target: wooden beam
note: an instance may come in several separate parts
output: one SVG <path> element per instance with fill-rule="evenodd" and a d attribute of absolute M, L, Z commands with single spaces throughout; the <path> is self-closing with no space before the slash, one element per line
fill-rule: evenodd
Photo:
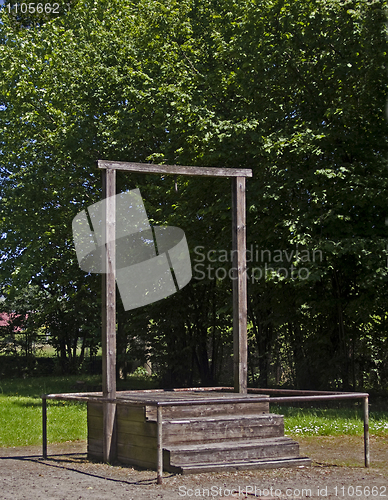
<path fill-rule="evenodd" d="M 105 265 L 106 273 L 102 274 L 102 381 L 103 397 L 111 400 L 116 398 L 116 257 L 115 253 L 116 185 L 116 170 L 103 170 L 103 197 L 106 198 L 105 211 L 103 217 L 106 247 L 105 257 Z M 115 421 L 116 405 L 107 401 L 103 403 L 103 458 L 105 462 L 112 462 L 115 458 L 116 454 L 115 437 Z"/>
<path fill-rule="evenodd" d="M 232 264 L 233 270 L 233 332 L 234 354 L 234 391 L 244 394 L 247 394 L 247 292 L 246 269 L 246 211 L 245 188 L 245 177 L 234 177 L 232 180 L 232 242 L 233 260 Z"/>
<path fill-rule="evenodd" d="M 235 271 L 233 286 L 233 320 L 234 342 L 234 369 L 235 391 L 246 394 L 247 390 L 247 294 L 246 271 L 246 245 L 245 222 L 246 217 L 245 198 L 245 177 L 252 177 L 252 170 L 248 169 L 198 167 L 192 166 L 166 165 L 159 165 L 142 163 L 99 160 L 97 165 L 105 174 L 106 183 L 110 173 L 114 173 L 118 170 L 141 173 L 152 173 L 162 175 L 177 175 L 223 177 L 232 177 L 233 243 L 233 267 Z M 113 349 L 107 348 L 106 354 L 103 358 L 106 362 L 106 387 L 103 391 L 106 398 L 113 399 L 111 395 L 111 379 L 113 375 L 109 375 L 111 369 L 115 364 L 115 359 L 108 359 L 110 355 L 115 358 L 115 344 Z M 107 282 L 104 286 L 105 294 L 107 301 L 103 307 L 103 314 L 106 314 L 106 321 L 112 321 L 112 315 L 109 311 L 108 302 L 113 298 L 114 266 L 111 266 L 112 273 L 107 273 L 105 279 L 111 283 L 109 293 Z M 111 327 L 107 325 L 102 329 L 108 331 Z M 112 189 L 112 194 L 107 196 L 114 196 L 116 191 Z M 115 309 L 115 297 L 114 306 L 111 310 Z"/>
<path fill-rule="evenodd" d="M 162 165 L 128 162 L 123 162 L 103 160 L 98 160 L 98 168 L 108 170 L 120 170 L 141 173 L 145 174 L 150 173 L 170 175 L 204 176 L 219 177 L 252 177 L 252 170 L 248 169 L 222 168 L 199 167 L 193 166 L 167 165 Z"/>

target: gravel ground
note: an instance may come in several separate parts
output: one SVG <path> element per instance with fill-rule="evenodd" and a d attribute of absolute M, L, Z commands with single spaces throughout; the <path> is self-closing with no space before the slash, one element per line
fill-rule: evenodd
<path fill-rule="evenodd" d="M 0 448 L 0 499 L 25 500 L 39 499 L 62 500 L 120 499 L 133 500 L 153 499 L 173 500 L 189 498 L 285 499 L 314 498 L 362 498 L 388 499 L 388 439 L 371 437 L 371 466 L 368 470 L 363 467 L 363 439 L 355 436 L 335 437 L 298 438 L 302 455 L 309 456 L 313 459 L 313 466 L 288 469 L 209 473 L 182 476 L 165 473 L 163 485 L 156 485 L 156 472 L 90 462 L 86 458 L 86 442 L 51 444 L 48 448 L 49 457 L 45 461 L 40 457 L 40 447 L 10 448 Z"/>

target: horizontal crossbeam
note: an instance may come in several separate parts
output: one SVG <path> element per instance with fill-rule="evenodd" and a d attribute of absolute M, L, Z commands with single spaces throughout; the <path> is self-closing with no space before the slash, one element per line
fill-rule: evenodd
<path fill-rule="evenodd" d="M 205 167 L 190 166 L 170 165 L 162 165 L 141 163 L 98 160 L 98 168 L 108 170 L 110 169 L 134 172 L 146 174 L 147 173 L 152 173 L 164 175 L 175 175 L 198 176 L 221 177 L 252 177 L 252 169 L 225 168 Z"/>

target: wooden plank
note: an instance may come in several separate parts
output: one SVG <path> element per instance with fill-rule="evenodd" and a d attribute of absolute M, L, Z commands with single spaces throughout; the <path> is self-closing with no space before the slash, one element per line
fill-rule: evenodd
<path fill-rule="evenodd" d="M 117 441 L 117 446 L 125 445 L 129 445 L 142 447 L 156 450 L 157 446 L 157 441 L 156 437 L 141 435 L 134 434 L 130 433 L 120 432 L 119 431 Z"/>
<path fill-rule="evenodd" d="M 103 408 L 101 404 L 89 403 L 87 405 L 87 425 L 88 445 L 90 439 L 95 440 L 101 440 L 101 454 L 102 452 L 102 447 L 103 425 Z"/>
<path fill-rule="evenodd" d="M 92 432 L 94 436 L 99 436 L 102 440 L 103 430 L 103 419 L 96 420 L 94 419 L 90 420 L 88 419 L 87 425 L 88 433 L 88 437 Z"/>
<path fill-rule="evenodd" d="M 231 403 L 209 405 L 164 407 L 164 420 L 175 418 L 186 418 L 211 416 L 220 415 L 247 415 L 265 413 L 269 413 L 269 403 L 265 402 L 259 402 L 255 403 L 239 403 L 235 404 Z M 156 421 L 156 407 L 146 407 L 146 413 L 147 421 Z"/>
<path fill-rule="evenodd" d="M 88 459 L 93 461 L 102 462 L 103 460 L 103 456 L 102 452 L 100 453 L 96 453 L 92 451 L 88 451 L 87 455 Z"/>
<path fill-rule="evenodd" d="M 304 457 L 297 457 L 295 458 L 284 458 L 266 459 L 246 461 L 238 461 L 227 463 L 222 463 L 187 465 L 180 467 L 179 474 L 195 474 L 207 472 L 221 472 L 266 469 L 292 467 L 311 466 L 311 459 Z"/>
<path fill-rule="evenodd" d="M 91 427 L 100 428 L 101 430 L 101 434 L 102 436 L 103 422 L 103 416 L 97 415 L 88 415 L 87 420 L 87 425 Z"/>
<path fill-rule="evenodd" d="M 100 428 L 101 430 L 101 434 L 102 436 L 103 422 L 103 417 L 99 415 L 88 415 L 87 420 L 87 426 L 89 427 Z"/>
<path fill-rule="evenodd" d="M 101 435 L 100 439 L 90 438 L 88 438 L 88 442 L 87 449 L 88 456 L 93 457 L 99 459 L 103 459 L 103 440 Z"/>
<path fill-rule="evenodd" d="M 116 397 L 116 259 L 115 250 L 116 188 L 116 170 L 103 170 L 103 196 L 106 198 L 104 223 L 106 248 L 105 257 L 105 266 L 106 272 L 102 276 L 102 379 L 103 397 L 113 399 Z M 103 405 L 103 439 L 104 445 L 103 450 L 105 462 L 112 462 L 115 458 L 115 445 L 114 441 L 115 431 L 115 416 L 116 404 L 105 402 Z"/>
<path fill-rule="evenodd" d="M 102 404 L 99 404 L 88 402 L 87 407 L 87 451 L 89 459 L 98 460 L 103 460 L 103 409 Z"/>
<path fill-rule="evenodd" d="M 276 446 L 280 448 L 285 445 L 294 444 L 299 446 L 297 442 L 286 436 L 280 436 L 282 437 L 268 438 L 269 439 L 263 438 L 253 439 L 249 441 L 237 442 L 232 441 L 228 443 L 219 442 L 211 443 L 189 444 L 184 444 L 170 445 L 168 448 L 170 452 L 174 451 L 187 453 L 191 452 L 195 453 L 202 452 L 208 452 L 230 450 L 238 450 L 239 448 L 252 449 L 270 447 Z"/>
<path fill-rule="evenodd" d="M 184 392 L 177 390 L 170 390 L 160 391 L 156 390 L 154 394 L 145 393 L 143 394 L 130 394 L 128 398 L 122 397 L 119 401 L 137 401 L 142 402 L 146 405 L 150 404 L 151 401 L 156 402 L 177 402 L 177 405 L 181 404 L 197 404 L 195 403 L 202 404 L 222 402 L 248 402 L 268 400 L 269 396 L 265 394 L 255 395 L 243 395 L 237 394 L 232 391 L 222 391 L 221 389 L 218 391 L 201 391 L 189 390 Z"/>
<path fill-rule="evenodd" d="M 117 442 L 117 457 L 125 457 L 132 460 L 140 460 L 144 462 L 147 462 L 154 467 L 156 467 L 157 461 L 157 451 L 156 446 L 153 448 L 149 448 L 144 446 L 140 446 L 134 445 L 130 443 L 123 443 Z"/>
<path fill-rule="evenodd" d="M 170 453 L 170 463 L 175 466 L 188 465 L 195 463 L 214 463 L 225 462 L 282 457 L 283 458 L 291 458 L 299 456 L 299 444 L 289 438 L 272 438 L 270 439 L 265 439 L 234 443 L 207 443 L 204 445 L 179 445 L 166 447 Z"/>
<path fill-rule="evenodd" d="M 147 422 L 127 421 L 121 419 L 117 421 L 117 427 L 119 434 L 124 433 L 132 434 L 136 434 L 142 436 L 148 436 L 152 437 L 156 439 L 157 431 L 155 422 Z"/>
<path fill-rule="evenodd" d="M 163 440 L 164 446 L 181 443 L 203 443 L 232 441 L 261 438 L 280 437 L 284 436 L 284 427 L 283 418 L 279 416 L 274 416 L 273 418 L 247 417 L 223 420 L 221 419 L 174 421 L 164 422 L 163 431 Z"/>
<path fill-rule="evenodd" d="M 150 173 L 170 175 L 206 176 L 217 177 L 252 177 L 252 170 L 248 169 L 222 168 L 172 165 L 163 165 L 129 162 L 125 162 L 102 160 L 98 160 L 98 168 L 109 170 L 121 170 L 146 174 Z"/>
<path fill-rule="evenodd" d="M 232 265 L 233 269 L 233 334 L 234 356 L 234 391 L 243 394 L 247 394 L 247 291 L 246 268 L 246 212 L 245 189 L 245 177 L 237 177 L 232 179 L 232 241 L 233 261 Z"/>
<path fill-rule="evenodd" d="M 135 407 L 121 405 L 118 402 L 117 407 L 117 422 L 126 420 L 133 422 L 145 422 L 146 419 L 145 414 L 145 406 Z"/>
<path fill-rule="evenodd" d="M 163 428 L 163 445 L 181 443 L 207 442 L 244 439 L 278 437 L 283 436 L 284 432 L 283 418 L 278 415 L 265 415 L 260 416 L 219 418 L 207 419 L 192 419 L 164 421 Z M 118 443 L 130 443 L 140 446 L 143 442 L 145 446 L 155 447 L 157 435 L 155 422 L 142 423 L 118 419 L 117 424 Z M 98 431 L 91 428 L 90 437 L 98 437 Z"/>
<path fill-rule="evenodd" d="M 88 418 L 91 417 L 96 417 L 103 418 L 103 409 L 102 404 L 94 403 L 92 403 L 88 402 L 87 407 L 87 412 Z"/>
<path fill-rule="evenodd" d="M 103 453 L 102 446 L 103 448 L 103 443 L 102 436 L 99 438 L 92 438 L 89 440 L 88 441 L 88 450 L 92 450 L 93 452 L 102 454 Z"/>
<path fill-rule="evenodd" d="M 89 426 L 88 424 L 88 439 L 98 439 L 102 440 L 103 434 L 103 423 L 101 420 L 101 425 L 99 426 Z"/>
<path fill-rule="evenodd" d="M 147 460 L 142 460 L 137 457 L 132 457 L 130 458 L 125 455 L 118 455 L 118 458 L 119 462 L 129 465 L 146 469 L 151 469 L 155 470 L 156 468 L 156 463 L 151 462 Z"/>

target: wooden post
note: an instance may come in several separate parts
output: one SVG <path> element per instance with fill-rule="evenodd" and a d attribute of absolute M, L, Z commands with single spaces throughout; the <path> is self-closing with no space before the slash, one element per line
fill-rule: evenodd
<path fill-rule="evenodd" d="M 116 273 L 115 238 L 116 201 L 115 197 L 116 193 L 116 172 L 113 168 L 112 170 L 103 170 L 103 197 L 106 198 L 105 213 L 102 214 L 106 245 L 105 260 L 105 272 L 102 279 L 102 386 L 104 398 L 112 399 L 116 399 Z M 104 462 L 111 462 L 116 458 L 115 427 L 115 419 L 116 405 L 112 403 L 103 402 L 103 458 Z"/>
<path fill-rule="evenodd" d="M 163 420 L 162 406 L 157 405 L 157 484 L 163 484 L 163 427 L 163 423 L 162 418 Z"/>
<path fill-rule="evenodd" d="M 47 400 L 45 396 L 42 396 L 42 454 L 43 458 L 47 459 Z"/>
<path fill-rule="evenodd" d="M 116 170 L 132 172 L 149 173 L 164 175 L 176 175 L 222 177 L 232 177 L 232 207 L 233 229 L 233 266 L 234 270 L 233 295 L 233 320 L 234 342 L 234 380 L 235 392 L 247 394 L 247 294 L 246 271 L 246 245 L 245 222 L 246 217 L 245 196 L 245 177 L 252 177 L 251 169 L 215 168 L 189 166 L 146 164 L 131 162 L 122 162 L 103 160 L 98 160 L 98 166 L 107 176 L 110 171 L 115 172 Z M 112 196 L 116 193 L 112 191 Z M 114 362 L 112 359 L 112 367 Z"/>
<path fill-rule="evenodd" d="M 233 257 L 232 261 L 233 271 L 233 332 L 234 354 L 234 391 L 244 394 L 247 394 L 247 292 L 246 269 L 246 211 L 245 188 L 245 177 L 234 177 L 232 180 L 232 243 Z"/>
<path fill-rule="evenodd" d="M 364 449 L 365 467 L 369 468 L 370 464 L 370 460 L 369 439 L 369 398 L 365 397 L 363 402 L 364 416 Z"/>

